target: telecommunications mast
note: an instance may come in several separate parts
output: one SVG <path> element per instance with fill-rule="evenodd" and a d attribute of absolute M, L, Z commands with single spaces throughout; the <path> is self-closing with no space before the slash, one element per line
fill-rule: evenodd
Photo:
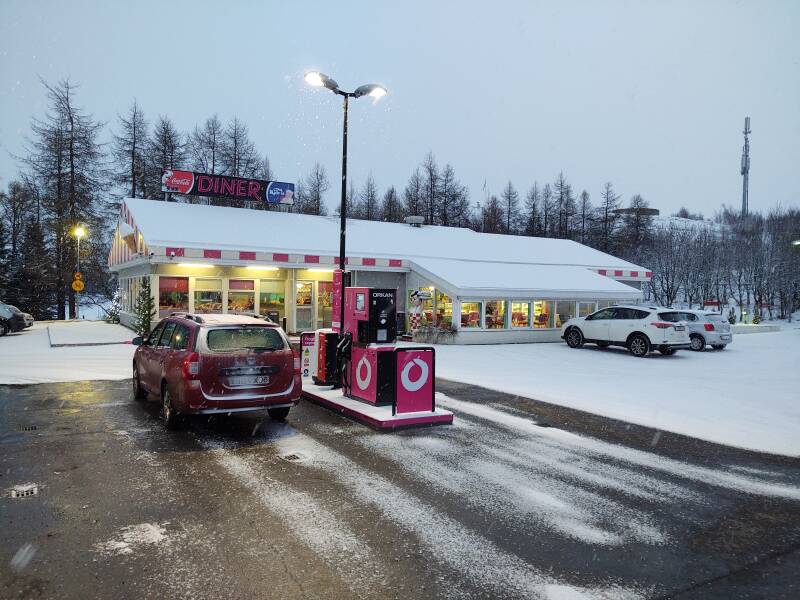
<path fill-rule="evenodd" d="M 749 148 L 750 120 L 749 116 L 745 118 L 745 124 L 743 132 L 744 136 L 744 141 L 743 152 L 741 160 L 741 174 L 743 177 L 742 202 L 741 216 L 745 216 L 748 214 L 749 192 L 749 173 L 750 165 Z"/>

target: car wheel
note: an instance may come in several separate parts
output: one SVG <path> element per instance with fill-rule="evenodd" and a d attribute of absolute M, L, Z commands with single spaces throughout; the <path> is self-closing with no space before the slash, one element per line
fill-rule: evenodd
<path fill-rule="evenodd" d="M 697 334 L 693 334 L 690 336 L 691 350 L 699 352 L 704 351 L 706 346 L 705 339 L 701 336 Z"/>
<path fill-rule="evenodd" d="M 715 350 L 724 350 L 726 346 L 724 345 L 714 344 L 716 345 L 712 345 L 712 348 Z"/>
<path fill-rule="evenodd" d="M 582 334 L 578 329 L 573 327 L 568 330 L 566 334 L 566 339 L 567 343 L 570 348 L 579 348 L 583 345 L 584 341 Z"/>
<path fill-rule="evenodd" d="M 0 337 L 5 336 L 8 332 L 8 325 L 5 323 L 0 323 Z"/>
<path fill-rule="evenodd" d="M 631 353 L 632 354 L 637 357 L 645 357 L 649 351 L 649 341 L 647 337 L 642 334 L 635 334 L 629 339 L 628 348 Z"/>
<path fill-rule="evenodd" d="M 268 413 L 271 419 L 279 421 L 285 420 L 288 415 L 290 411 L 290 407 L 284 407 L 278 408 L 268 409 Z"/>
<path fill-rule="evenodd" d="M 144 391 L 141 386 L 140 381 L 138 369 L 137 365 L 134 362 L 133 369 L 133 377 L 132 381 L 133 391 L 133 396 L 135 400 L 143 400 L 146 396 Z"/>
<path fill-rule="evenodd" d="M 165 385 L 162 394 L 162 408 L 161 415 L 165 425 L 169 429 L 177 429 L 179 425 L 180 416 L 176 411 L 171 401 L 171 396 Z"/>
<path fill-rule="evenodd" d="M 659 349 L 660 353 L 667 356 L 672 355 L 677 351 L 673 348 L 662 348 L 664 349 Z"/>

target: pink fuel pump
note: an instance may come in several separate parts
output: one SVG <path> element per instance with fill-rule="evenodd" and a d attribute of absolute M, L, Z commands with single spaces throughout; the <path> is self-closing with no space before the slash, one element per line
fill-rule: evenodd
<path fill-rule="evenodd" d="M 392 415 L 435 410 L 435 356 L 433 347 L 418 347 L 400 346 L 396 344 L 397 332 L 396 309 L 397 289 L 346 287 L 345 292 L 345 307 L 344 334 L 340 350 L 343 362 L 341 372 L 344 396 L 375 405 L 392 405 Z"/>

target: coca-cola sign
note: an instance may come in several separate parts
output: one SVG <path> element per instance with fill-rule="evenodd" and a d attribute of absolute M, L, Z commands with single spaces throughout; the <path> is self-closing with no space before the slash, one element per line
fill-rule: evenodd
<path fill-rule="evenodd" d="M 290 183 L 226 176 L 171 169 L 163 169 L 162 176 L 162 192 L 211 197 L 221 197 L 286 205 L 293 205 L 294 189 L 294 184 Z"/>

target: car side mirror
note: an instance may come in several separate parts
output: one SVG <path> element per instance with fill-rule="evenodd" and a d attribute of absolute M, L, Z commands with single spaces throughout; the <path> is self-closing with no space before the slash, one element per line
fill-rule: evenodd
<path fill-rule="evenodd" d="M 147 343 L 143 336 L 137 336 L 132 339 L 132 344 L 137 346 L 142 345 L 146 345 Z"/>

